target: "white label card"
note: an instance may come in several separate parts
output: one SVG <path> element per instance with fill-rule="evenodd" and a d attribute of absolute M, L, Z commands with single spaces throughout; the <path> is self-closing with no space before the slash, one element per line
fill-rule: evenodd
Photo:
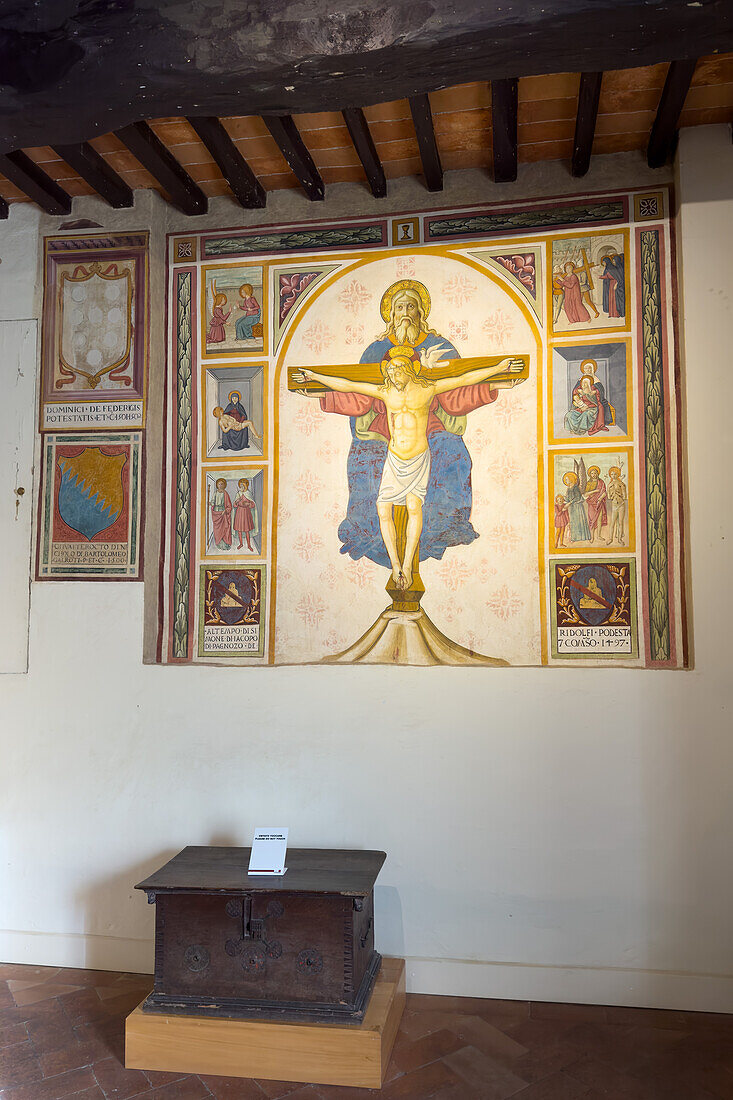
<path fill-rule="evenodd" d="M 288 835 L 288 828 L 272 827 L 255 829 L 248 872 L 249 875 L 283 875 L 287 869 L 285 865 Z"/>

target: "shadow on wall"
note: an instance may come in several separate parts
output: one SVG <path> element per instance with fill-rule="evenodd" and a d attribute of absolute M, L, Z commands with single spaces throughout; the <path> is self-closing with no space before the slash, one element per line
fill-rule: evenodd
<path fill-rule="evenodd" d="M 155 906 L 148 904 L 145 893 L 134 889 L 136 883 L 143 881 L 173 858 L 189 842 L 195 845 L 226 846 L 237 846 L 242 842 L 234 831 L 222 830 L 212 834 L 210 838 L 190 836 L 183 838 L 180 847 L 159 849 L 145 859 L 130 865 L 111 876 L 101 879 L 77 893 L 75 900 L 84 913 L 85 945 L 84 967 L 93 970 L 117 970 L 127 972 L 154 973 Z M 124 936 L 122 929 L 142 930 L 139 936 Z"/>
<path fill-rule="evenodd" d="M 398 889 L 391 886 L 382 886 L 376 885 L 374 892 L 375 922 L 375 947 L 381 953 L 389 957 L 405 958 L 405 942 L 402 905 Z"/>
<path fill-rule="evenodd" d="M 107 877 L 98 880 L 77 893 L 75 898 L 76 904 L 84 912 L 85 948 L 84 967 L 93 970 L 118 970 L 127 972 L 154 973 L 154 935 L 155 927 L 154 906 L 148 906 L 145 894 L 134 889 L 135 885 L 171 859 L 176 854 L 175 850 L 166 848 Z M 124 935 L 124 929 L 144 929 L 142 935 L 134 936 Z"/>

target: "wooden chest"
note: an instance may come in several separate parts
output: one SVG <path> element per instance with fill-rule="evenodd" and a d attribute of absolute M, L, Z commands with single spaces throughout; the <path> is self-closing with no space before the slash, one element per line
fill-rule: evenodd
<path fill-rule="evenodd" d="M 361 1022 L 382 958 L 374 949 L 373 894 L 374 881 L 386 857 L 384 852 L 369 851 L 288 849 L 286 873 L 281 877 L 247 876 L 250 848 L 188 847 L 135 888 L 146 891 L 149 903 L 156 903 L 155 974 L 154 989 L 143 1005 L 143 1012 L 284 1020 Z"/>

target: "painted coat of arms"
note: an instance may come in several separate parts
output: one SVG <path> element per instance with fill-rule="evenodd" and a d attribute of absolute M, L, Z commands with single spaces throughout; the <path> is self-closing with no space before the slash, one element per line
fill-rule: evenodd
<path fill-rule="evenodd" d="M 40 508 L 38 577 L 42 578 L 137 577 L 140 535 L 139 503 L 141 433 L 125 435 L 100 434 L 80 436 L 47 436 L 44 441 L 44 480 Z"/>
<path fill-rule="evenodd" d="M 54 385 L 58 391 L 68 386 L 90 390 L 128 387 L 133 383 L 129 372 L 133 326 L 132 294 L 133 290 L 133 273 L 130 265 L 95 261 L 88 265 L 77 264 L 71 272 L 62 270 L 59 288 L 58 375 Z"/>
<path fill-rule="evenodd" d="M 265 566 L 258 565 L 247 568 L 215 569 L 204 567 L 201 571 L 199 629 L 199 656 L 262 656 L 264 649 L 263 593 L 265 578 Z"/>
<path fill-rule="evenodd" d="M 554 589 L 553 616 L 553 656 L 560 657 L 636 656 L 638 651 L 637 628 L 635 609 L 635 574 L 633 562 L 608 559 L 582 563 L 555 562 L 551 568 Z"/>
<path fill-rule="evenodd" d="M 42 367 L 41 430 L 64 431 L 126 429 L 144 426 L 144 395 L 147 355 L 147 234 L 94 238 L 48 238 L 46 242 Z"/>

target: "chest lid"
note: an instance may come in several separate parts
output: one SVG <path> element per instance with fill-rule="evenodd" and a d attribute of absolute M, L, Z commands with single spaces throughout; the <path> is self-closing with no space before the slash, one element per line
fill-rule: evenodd
<path fill-rule="evenodd" d="M 289 848 L 287 854 L 287 872 L 282 876 L 249 876 L 248 871 L 251 849 L 247 847 L 188 846 L 149 877 L 136 885 L 136 889 L 155 892 L 185 892 L 266 893 L 295 892 L 365 896 L 371 892 L 378 874 L 386 858 L 386 853 L 379 851 Z"/>

